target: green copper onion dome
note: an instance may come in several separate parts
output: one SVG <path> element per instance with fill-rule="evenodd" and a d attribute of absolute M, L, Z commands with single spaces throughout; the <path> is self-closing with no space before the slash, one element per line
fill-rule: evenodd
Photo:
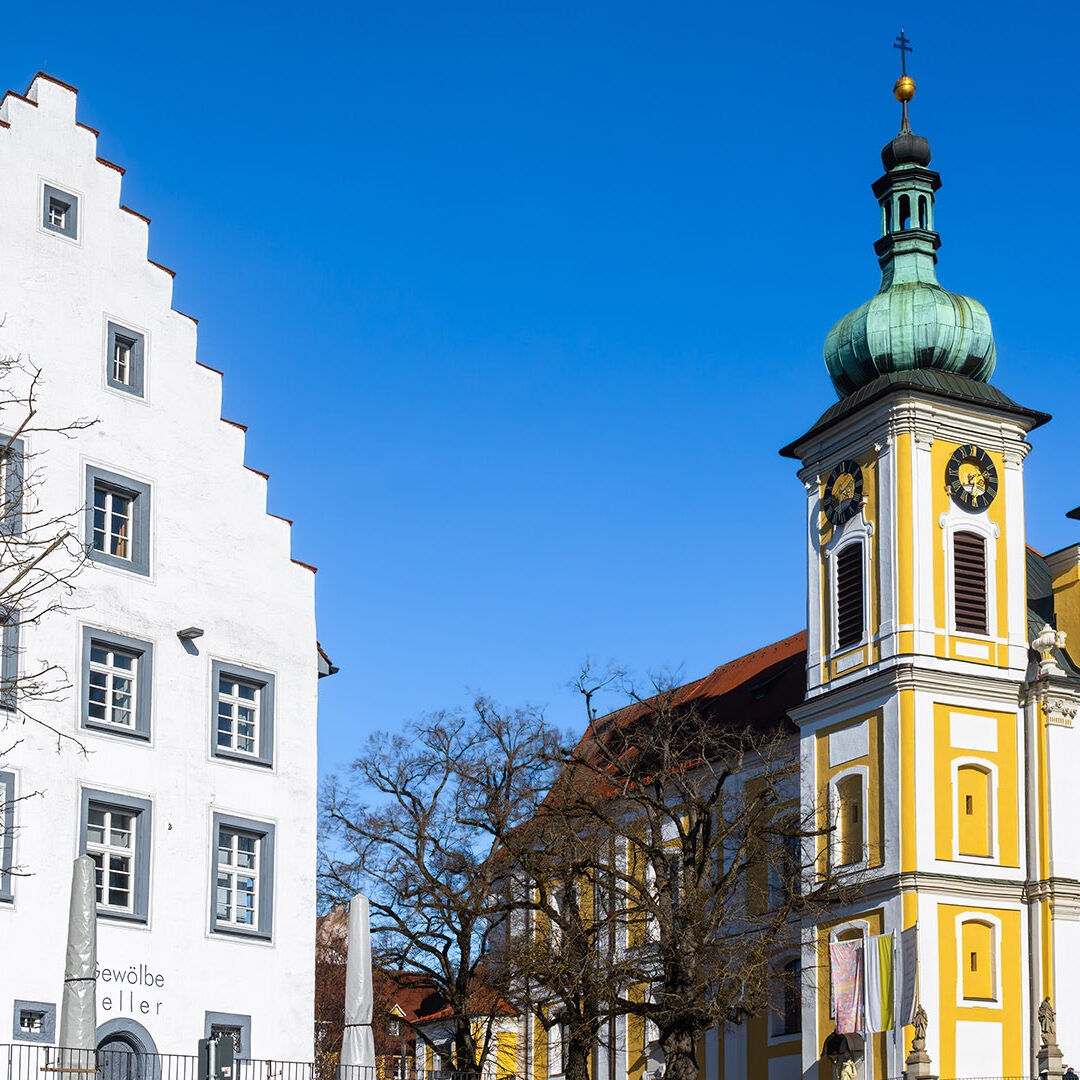
<path fill-rule="evenodd" d="M 847 395 L 886 373 L 927 367 L 987 382 L 995 367 L 995 347 L 989 316 L 979 301 L 947 291 L 937 282 L 935 268 L 940 238 L 933 228 L 934 193 L 940 188 L 940 176 L 928 168 L 930 154 L 929 141 L 910 132 L 906 106 L 914 92 L 914 83 L 906 74 L 896 83 L 895 94 L 903 104 L 902 129 L 881 152 L 886 172 L 872 187 L 881 207 L 881 237 L 875 244 L 883 276 L 877 295 L 839 321 L 828 334 L 824 349 L 825 363 L 840 398 Z"/>

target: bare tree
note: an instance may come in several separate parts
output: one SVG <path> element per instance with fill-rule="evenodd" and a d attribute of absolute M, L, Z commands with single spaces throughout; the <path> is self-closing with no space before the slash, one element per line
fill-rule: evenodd
<path fill-rule="evenodd" d="M 632 692 L 629 706 L 600 718 L 595 707 L 597 693 L 612 681 L 584 670 L 577 683 L 589 716 L 587 734 L 567 756 L 558 783 L 541 810 L 553 829 L 605 838 L 594 886 L 604 898 L 599 922 L 609 936 L 600 955 L 608 964 L 603 994 L 611 1009 L 635 1019 L 640 1035 L 652 1028 L 664 1056 L 665 1074 L 676 1080 L 697 1080 L 696 1048 L 705 1032 L 719 1023 L 739 1023 L 768 1011 L 785 979 L 799 983 L 797 970 L 785 973 L 776 966 L 781 953 L 799 949 L 802 918 L 819 917 L 851 901 L 857 882 L 839 879 L 818 855 L 819 839 L 830 830 L 800 805 L 798 740 L 783 714 L 760 726 L 720 712 L 685 688 L 658 684 L 646 698 Z M 548 865 L 542 873 L 557 876 L 557 865 Z"/>
<path fill-rule="evenodd" d="M 472 768 L 460 776 L 463 813 L 468 826 L 491 839 L 491 865 L 507 897 L 512 912 L 503 922 L 491 974 L 498 980 L 499 991 L 519 1015 L 531 1016 L 546 1034 L 556 1027 L 562 1063 L 554 1068 L 569 1080 L 588 1080 L 590 1053 L 602 1037 L 604 1020 L 610 1013 L 613 983 L 619 981 L 618 961 L 610 946 L 619 915 L 602 869 L 608 840 L 590 827 L 593 823 L 553 809 L 548 804 L 569 752 L 540 714 L 505 713 L 489 703 L 477 716 L 485 741 L 495 747 L 522 740 L 533 747 L 531 782 L 516 785 L 513 814 L 503 814 L 505 779 L 497 767 Z"/>
<path fill-rule="evenodd" d="M 466 782 L 483 775 L 488 799 L 482 815 L 511 830 L 535 808 L 534 792 L 553 753 L 542 734 L 537 744 L 535 714 L 525 709 L 495 737 L 485 718 L 493 708 L 481 698 L 470 713 L 440 715 L 427 722 L 411 725 L 402 735 L 374 735 L 343 781 L 334 777 L 325 784 L 321 799 L 323 834 L 320 856 L 320 895 L 324 903 L 344 899 L 359 889 L 369 897 L 381 963 L 396 972 L 401 985 L 429 986 L 444 999 L 446 1020 L 453 1028 L 453 1057 L 457 1070 L 476 1071 L 487 1052 L 502 987 L 498 965 L 492 962 L 512 906 L 497 861 L 491 858 L 491 830 L 478 830 L 474 823 L 478 806 L 466 796 Z"/>
<path fill-rule="evenodd" d="M 68 609 L 75 591 L 75 579 L 88 559 L 78 526 L 79 506 L 59 510 L 42 496 L 49 446 L 57 440 L 72 438 L 96 421 L 80 418 L 60 425 L 44 422 L 38 410 L 43 371 L 27 358 L 0 352 L 0 654 L 0 766 L 24 740 L 19 729 L 31 724 L 48 730 L 59 749 L 66 743 L 83 752 L 82 744 L 69 733 L 46 721 L 39 707 L 43 702 L 63 699 L 71 689 L 67 672 L 51 658 L 29 655 L 24 644 L 34 628 L 54 614 Z M 0 846 L 11 817 L 9 801 L 0 806 Z M 22 792 L 18 800 L 40 797 L 41 791 Z M 17 875 L 26 870 L 13 866 L 5 872 Z M 0 787 L 0 800 L 8 800 L 4 790 Z"/>

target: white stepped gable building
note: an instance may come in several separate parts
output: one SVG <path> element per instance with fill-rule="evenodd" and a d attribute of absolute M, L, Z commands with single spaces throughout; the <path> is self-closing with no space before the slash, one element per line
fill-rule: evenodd
<path fill-rule="evenodd" d="M 266 477 L 244 466 L 244 428 L 220 419 L 221 374 L 196 362 L 196 322 L 171 308 L 172 272 L 148 259 L 148 220 L 122 205 L 120 168 L 96 156 L 96 132 L 76 121 L 76 90 L 39 73 L 24 96 L 8 92 L 0 110 L 0 349 L 27 357 L 45 373 L 40 404 L 44 423 L 61 425 L 83 416 L 99 421 L 72 439 L 51 438 L 45 455 L 30 437 L 24 451 L 45 472 L 39 499 L 50 513 L 81 507 L 93 562 L 79 577 L 73 609 L 22 629 L 21 660 L 45 658 L 67 671 L 73 688 L 64 700 L 34 705 L 42 720 L 85 745 L 85 756 L 32 723 L 17 729 L 22 742 L 0 767 L 5 794 L 14 796 L 5 861 L 28 871 L 28 876 L 0 875 L 0 1022 L 11 1023 L 13 1041 L 52 1041 L 61 994 L 72 859 L 86 851 L 106 870 L 99 882 L 98 1041 L 112 1048 L 191 1053 L 212 1026 L 232 1032 L 244 1056 L 304 1060 L 312 1053 L 316 837 L 316 720 L 318 676 L 331 670 L 316 646 L 313 569 L 291 559 L 289 523 L 266 512 Z M 195 627 L 203 634 L 181 638 L 177 631 Z"/>

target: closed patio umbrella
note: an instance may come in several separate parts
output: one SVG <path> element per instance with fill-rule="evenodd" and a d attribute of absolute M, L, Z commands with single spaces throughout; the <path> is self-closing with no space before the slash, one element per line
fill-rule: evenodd
<path fill-rule="evenodd" d="M 65 1069 L 96 1072 L 95 1054 L 96 1046 L 96 919 L 95 864 L 89 856 L 81 855 L 74 860 L 58 1044 L 61 1048 L 61 1064 Z"/>
<path fill-rule="evenodd" d="M 349 913 L 345 1005 L 345 1023 L 340 1062 L 341 1080 L 363 1080 L 359 1066 L 375 1071 L 375 1049 L 372 1029 L 373 991 L 370 933 L 369 900 L 359 892 L 351 900 Z"/>

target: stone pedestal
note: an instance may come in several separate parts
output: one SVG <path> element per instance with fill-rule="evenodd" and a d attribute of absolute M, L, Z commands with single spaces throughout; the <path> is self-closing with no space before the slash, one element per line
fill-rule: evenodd
<path fill-rule="evenodd" d="M 1041 1080 L 1062 1080 L 1064 1073 L 1062 1053 L 1056 1042 L 1050 1042 L 1039 1049 L 1037 1057 L 1038 1074 Z"/>
<path fill-rule="evenodd" d="M 937 1080 L 937 1076 L 933 1071 L 930 1056 L 923 1050 L 913 1050 L 906 1059 L 905 1066 L 905 1075 L 908 1080 Z"/>

